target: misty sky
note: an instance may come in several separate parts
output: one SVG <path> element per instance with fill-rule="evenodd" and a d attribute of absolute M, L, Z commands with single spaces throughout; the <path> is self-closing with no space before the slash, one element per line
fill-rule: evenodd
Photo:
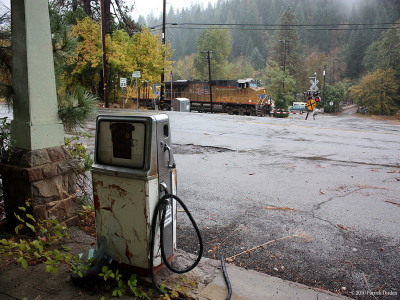
<path fill-rule="evenodd" d="M 139 15 L 146 16 L 153 12 L 154 16 L 157 17 L 162 13 L 163 5 L 163 0 L 125 0 L 126 4 L 136 6 L 132 13 L 132 17 L 136 20 L 138 19 Z M 205 8 L 209 2 L 213 4 L 217 2 L 217 0 L 194 0 L 190 1 L 186 0 L 167 0 L 166 3 L 167 6 L 166 11 L 168 12 L 171 5 L 176 9 L 178 8 L 181 9 L 184 7 L 189 7 L 193 3 L 197 3 L 202 4 Z M 10 7 L 10 0 L 0 0 L 0 3 L 3 3 L 5 6 Z"/>

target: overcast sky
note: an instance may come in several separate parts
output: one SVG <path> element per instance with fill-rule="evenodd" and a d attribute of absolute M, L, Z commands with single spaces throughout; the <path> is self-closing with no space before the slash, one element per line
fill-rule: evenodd
<path fill-rule="evenodd" d="M 124 0 L 129 5 L 134 5 L 135 7 L 132 16 L 136 21 L 140 15 L 145 17 L 153 11 L 155 17 L 159 16 L 162 12 L 163 6 L 163 0 Z M 168 12 L 171 5 L 176 9 L 178 8 L 181 9 L 184 7 L 189 7 L 193 3 L 199 3 L 203 5 L 203 8 L 207 6 L 209 2 L 213 4 L 217 2 L 217 0 L 166 0 L 166 6 L 167 4 L 166 11 Z M 8 7 L 10 7 L 10 0 L 0 0 L 0 3 L 4 4 Z"/>

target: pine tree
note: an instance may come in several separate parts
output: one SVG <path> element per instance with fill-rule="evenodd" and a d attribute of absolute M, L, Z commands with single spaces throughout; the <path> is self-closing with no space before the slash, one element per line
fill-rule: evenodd
<path fill-rule="evenodd" d="M 257 46 L 252 52 L 250 56 L 250 60 L 251 64 L 255 70 L 259 70 L 264 68 L 265 66 L 265 62 L 262 56 L 258 50 Z"/>
<path fill-rule="evenodd" d="M 282 12 L 278 20 L 277 25 L 279 25 L 278 29 L 274 30 L 274 34 L 269 39 L 269 43 L 271 51 L 270 60 L 275 62 L 283 68 L 283 71 L 288 70 L 293 77 L 297 79 L 299 74 L 301 74 L 301 59 L 300 54 L 301 46 L 299 37 L 297 32 L 297 28 L 293 25 L 297 24 L 293 8 L 289 7 Z"/>
<path fill-rule="evenodd" d="M 5 98 L 8 105 L 11 107 L 12 103 L 12 64 L 11 41 L 11 27 L 10 10 L 5 11 L 1 12 L 0 19 L 0 98 Z"/>
<path fill-rule="evenodd" d="M 400 79 L 400 36 L 399 32 L 397 28 L 393 27 L 385 33 L 383 41 L 381 45 L 381 56 L 380 54 L 381 61 L 380 66 L 384 69 L 392 68 L 396 77 Z"/>

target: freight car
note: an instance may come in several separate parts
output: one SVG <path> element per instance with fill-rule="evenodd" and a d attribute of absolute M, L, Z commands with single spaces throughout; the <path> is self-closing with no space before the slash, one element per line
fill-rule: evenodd
<path fill-rule="evenodd" d="M 211 85 L 212 97 L 210 97 L 210 86 L 208 81 L 188 80 L 166 81 L 164 91 L 164 100 L 159 98 L 160 86 L 146 87 L 139 88 L 139 93 L 140 105 L 155 109 L 155 105 L 163 110 L 171 110 L 172 104 L 172 100 L 176 98 L 186 98 L 190 100 L 190 111 L 210 112 L 212 107 L 212 112 L 218 112 L 227 113 L 231 115 L 235 114 L 242 115 L 264 116 L 270 114 L 271 110 L 271 100 L 267 93 L 266 89 L 260 86 L 260 82 L 252 79 L 242 79 L 238 80 L 212 80 Z M 134 100 L 137 97 L 134 89 L 129 97 Z"/>

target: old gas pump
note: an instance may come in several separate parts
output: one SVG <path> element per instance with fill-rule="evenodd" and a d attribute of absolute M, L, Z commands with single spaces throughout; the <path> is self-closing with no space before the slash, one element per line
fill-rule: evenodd
<path fill-rule="evenodd" d="M 176 169 L 173 154 L 168 115 L 163 114 L 133 116 L 125 115 L 98 115 L 96 123 L 96 136 L 94 162 L 92 173 L 96 226 L 98 241 L 103 237 L 107 240 L 106 255 L 110 257 L 116 262 L 126 265 L 144 274 L 148 273 L 150 265 L 159 266 L 163 261 L 160 254 L 160 228 L 154 229 L 152 221 L 157 219 L 158 212 L 155 210 L 159 201 L 167 192 L 171 195 L 176 195 Z M 164 253 L 167 260 L 172 257 L 176 248 L 176 201 L 169 195 L 166 199 L 169 205 L 165 205 L 165 219 L 162 227 Z M 155 231 L 153 250 L 150 241 L 152 227 Z M 161 218 L 158 218 L 157 227 L 160 227 Z M 154 256 L 149 253 L 154 251 Z"/>

